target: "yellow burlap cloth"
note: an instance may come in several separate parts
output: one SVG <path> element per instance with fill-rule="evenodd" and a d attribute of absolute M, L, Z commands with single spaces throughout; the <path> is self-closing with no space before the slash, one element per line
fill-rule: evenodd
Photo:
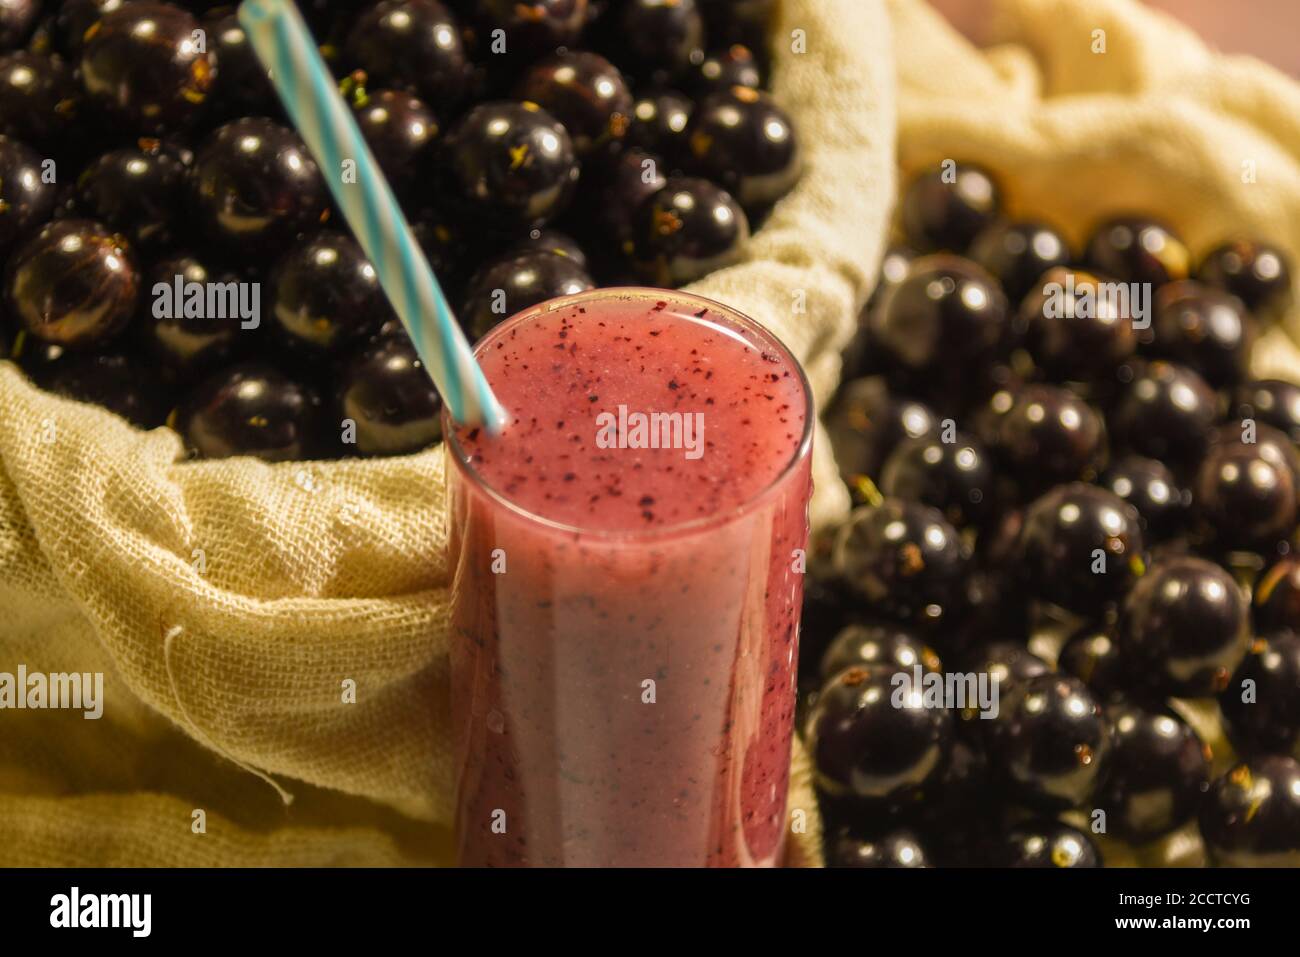
<path fill-rule="evenodd" d="M 52 397 L 33 388 L 13 365 L 0 362 L 0 672 L 104 672 L 104 717 L 93 722 L 72 711 L 0 711 L 0 865 L 211 865 L 428 864 L 448 861 L 451 778 L 445 644 L 447 604 L 441 451 L 386 461 L 265 465 L 252 460 L 186 463 L 177 436 L 168 430 L 140 433 L 105 411 Z M 877 266 L 894 185 L 894 96 L 888 25 L 880 0 L 784 0 L 775 25 L 774 93 L 796 118 L 806 150 L 807 174 L 751 242 L 745 262 L 698 283 L 694 291 L 729 302 L 776 330 L 805 363 L 820 399 L 828 398 L 838 378 L 838 357 Z M 815 858 L 816 823 L 804 756 L 798 754 L 791 806 L 814 813 L 813 828 L 791 842 L 794 864 Z M 821 479 L 813 520 L 823 522 L 847 506 L 823 442 L 815 468 Z M 343 686 L 355 681 L 356 703 L 343 703 Z"/>
<path fill-rule="evenodd" d="M 1255 59 L 1217 55 L 1180 23 L 1129 0 L 1000 0 L 989 28 L 998 45 L 977 51 L 921 0 L 890 0 L 898 81 L 900 180 L 947 158 L 983 163 L 999 174 L 1010 215 L 1046 218 L 1078 245 L 1096 222 L 1108 213 L 1139 211 L 1165 218 L 1184 238 L 1197 259 L 1221 241 L 1237 234 L 1274 241 L 1300 263 L 1300 85 Z M 1193 825 L 1143 849 L 1102 841 L 1107 864 L 1202 864 L 1204 852 Z M 1300 381 L 1300 311 L 1257 344 L 1252 367 L 1255 375 Z M 1177 706 L 1214 748 L 1219 773 L 1232 756 L 1212 705 L 1188 702 Z"/>

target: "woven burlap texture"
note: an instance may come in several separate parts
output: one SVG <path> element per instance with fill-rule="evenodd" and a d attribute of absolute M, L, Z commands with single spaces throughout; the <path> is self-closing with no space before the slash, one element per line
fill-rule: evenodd
<path fill-rule="evenodd" d="M 0 712 L 0 864 L 191 865 L 429 864 L 448 861 L 451 776 L 447 706 L 444 488 L 441 450 L 391 460 L 267 465 L 250 459 L 185 463 L 179 438 L 166 428 L 143 434 L 107 412 L 40 393 L 9 363 L 0 363 L 0 670 L 104 672 L 106 703 L 98 722 L 67 712 Z M 806 175 L 750 242 L 744 263 L 709 277 L 692 290 L 730 303 L 775 329 L 804 362 L 821 401 L 838 381 L 839 355 L 878 263 L 894 185 L 894 95 L 887 20 L 879 0 L 783 0 L 774 30 L 774 93 L 796 118 L 805 147 Z M 825 523 L 848 505 L 822 440 L 815 468 L 820 480 L 813 520 Z M 816 825 L 805 757 L 797 753 L 791 805 L 814 813 L 814 827 L 791 844 L 793 863 L 816 858 Z M 346 679 L 356 682 L 356 704 L 341 703 Z"/>
<path fill-rule="evenodd" d="M 1268 238 L 1300 262 L 1300 85 L 1253 58 L 1218 55 L 1174 19 L 1128 0 L 1003 0 L 995 5 L 990 30 L 997 45 L 977 51 L 921 0 L 890 0 L 898 78 L 900 180 L 946 159 L 983 163 L 998 173 L 1010 215 L 1044 219 L 1061 229 L 1076 246 L 1105 214 L 1138 211 L 1164 218 L 1185 238 L 1195 259 L 1225 239 L 1237 235 Z M 1104 839 L 1103 853 L 1108 865 L 1199 865 L 1206 859 L 1199 835 L 1193 825 L 1140 849 Z M 1255 346 L 1253 374 L 1300 382 L 1300 312 L 1294 312 Z M 1176 705 L 1214 749 L 1216 774 L 1224 771 L 1233 757 L 1212 702 L 1181 702 Z"/>

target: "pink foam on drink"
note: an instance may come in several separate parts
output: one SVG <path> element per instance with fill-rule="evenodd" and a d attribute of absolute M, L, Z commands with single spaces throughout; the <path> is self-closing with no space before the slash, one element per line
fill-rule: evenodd
<path fill-rule="evenodd" d="M 636 299 L 599 305 L 599 317 L 589 317 L 585 305 L 566 307 L 513 327 L 478 352 L 483 371 L 512 418 L 498 438 L 476 430 L 462 430 L 459 437 L 471 468 L 494 490 L 525 510 L 562 524 L 601 530 L 632 530 L 683 523 L 735 508 L 768 487 L 790 463 L 801 441 L 806 415 L 799 376 L 786 359 L 720 313 L 702 308 L 685 313 L 668 299 L 648 303 Z M 600 447 L 602 425 L 606 442 L 622 434 L 629 445 L 677 440 L 677 448 Z M 699 457 L 684 455 L 686 440 L 695 444 Z M 661 414 L 654 420 L 637 420 L 637 415 Z M 655 424 L 636 433 L 637 421 Z M 679 413 L 677 422 L 662 416 Z"/>

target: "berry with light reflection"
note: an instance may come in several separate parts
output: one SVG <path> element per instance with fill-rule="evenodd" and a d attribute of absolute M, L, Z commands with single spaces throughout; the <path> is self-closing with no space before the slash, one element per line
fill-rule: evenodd
<path fill-rule="evenodd" d="M 890 803 L 912 799 L 941 774 L 952 736 L 952 720 L 947 710 L 924 707 L 919 690 L 899 695 L 901 706 L 895 706 L 895 666 L 854 666 L 837 673 L 824 686 L 808 718 L 806 740 L 813 759 L 817 784 L 830 795 Z"/>
<path fill-rule="evenodd" d="M 1292 268 L 1288 257 L 1281 249 L 1270 244 L 1237 238 L 1209 252 L 1198 268 L 1197 279 L 1222 289 L 1241 300 L 1253 315 L 1264 321 L 1275 321 L 1287 312 L 1293 303 Z"/>
<path fill-rule="evenodd" d="M 1111 749 L 1110 731 L 1101 705 L 1085 685 L 1073 677 L 1048 673 L 1028 680 L 1009 705 L 1010 711 L 1000 732 L 992 740 L 991 757 L 1001 779 L 1015 799 L 1038 809 L 1057 811 L 1085 805 L 1103 778 Z"/>
<path fill-rule="evenodd" d="M 186 11 L 169 3 L 130 3 L 105 14 L 86 31 L 80 63 L 81 82 L 90 100 L 132 129 L 144 133 L 156 133 L 195 122 L 213 84 L 213 71 L 197 20 Z"/>
<path fill-rule="evenodd" d="M 885 495 L 916 501 L 938 508 L 957 528 L 980 524 L 991 515 L 995 504 L 993 466 L 987 453 L 976 439 L 961 433 L 955 433 L 948 442 L 939 436 L 905 440 L 895 448 L 883 466 L 879 487 Z"/>
<path fill-rule="evenodd" d="M 797 135 L 789 115 L 766 94 L 750 87 L 738 86 L 709 95 L 692 112 L 688 142 L 688 163 L 694 171 L 718 183 L 731 192 L 745 209 L 752 212 L 774 203 L 792 189 L 801 173 L 801 154 Z"/>
<path fill-rule="evenodd" d="M 1097 868 L 1103 866 L 1101 854 L 1091 840 L 1084 832 L 1056 821 L 1024 823 L 1016 826 L 1000 839 L 994 852 L 992 862 L 998 866 L 1017 868 L 1051 868 L 1064 869 Z"/>
<path fill-rule="evenodd" d="M 1151 691 L 1166 696 L 1205 697 L 1222 692 L 1246 652 L 1249 642 L 1249 620 L 1247 602 L 1231 575 L 1218 565 L 1197 557 L 1183 556 L 1157 561 L 1127 594 L 1122 607 L 1119 633 L 1121 652 L 1132 663 L 1135 675 Z"/>
<path fill-rule="evenodd" d="M 970 258 L 998 279 L 1012 303 L 1018 303 L 1033 290 L 1041 290 L 1040 279 L 1050 270 L 1067 265 L 1071 257 L 1068 243 L 1057 230 L 1041 222 L 998 222 L 981 232 L 970 246 Z"/>
<path fill-rule="evenodd" d="M 199 385 L 179 409 L 175 424 L 191 449 L 203 458 L 222 458 L 249 454 L 270 462 L 309 458 L 315 447 L 319 413 L 319 399 L 309 388 L 260 362 L 249 362 L 221 371 Z"/>
<path fill-rule="evenodd" d="M 579 166 L 570 135 L 553 116 L 534 104 L 495 100 L 473 108 L 449 132 L 443 144 L 440 185 L 445 202 L 466 220 L 479 222 L 494 231 L 510 235 L 540 227 L 560 214 L 568 205 L 579 177 Z"/>
<path fill-rule="evenodd" d="M 1190 270 L 1190 254 L 1182 242 L 1168 226 L 1150 218 L 1121 216 L 1100 223 L 1086 245 L 1086 259 L 1095 270 L 1113 279 L 1123 282 L 1149 283 L 1156 286 L 1188 277 Z"/>
<path fill-rule="evenodd" d="M 1188 367 L 1172 362 L 1154 361 L 1144 365 L 1124 388 L 1108 419 L 1114 444 L 1143 456 L 1158 459 L 1173 468 L 1195 466 L 1201 459 L 1207 447 L 1210 430 L 1218 417 L 1218 400 L 1216 394 L 1200 375 Z"/>
<path fill-rule="evenodd" d="M 910 673 L 913 667 L 919 665 L 926 671 L 937 672 L 942 670 L 940 659 L 915 632 L 897 624 L 882 621 L 850 624 L 838 633 L 821 658 L 819 672 L 823 681 L 828 680 L 841 671 L 853 666 L 883 666 Z"/>
<path fill-rule="evenodd" d="M 1111 711 L 1113 747 L 1108 774 L 1093 803 L 1106 812 L 1107 832 L 1134 843 L 1146 843 L 1171 832 L 1193 817 L 1209 787 L 1210 749 L 1184 720 L 1168 711 L 1121 705 Z"/>
<path fill-rule="evenodd" d="M 1043 376 L 1053 381 L 1092 382 L 1113 376 L 1118 367 L 1133 355 L 1138 344 L 1130 313 L 1116 297 L 1105 294 L 1102 280 L 1090 272 L 1062 267 L 1051 269 L 1037 278 L 1013 320 L 1013 336 L 1026 350 Z"/>
<path fill-rule="evenodd" d="M 1272 631 L 1253 641 L 1251 647 L 1218 699 L 1227 735 L 1238 753 L 1248 755 L 1263 753 L 1293 754 L 1300 743 L 1300 635 L 1291 631 Z"/>
<path fill-rule="evenodd" d="M 1199 814 L 1200 830 L 1212 860 L 1219 867 L 1300 867 L 1300 763 L 1287 756 L 1262 756 L 1236 765 L 1213 783 Z"/>
<path fill-rule="evenodd" d="M 981 232 L 995 221 L 1001 209 L 1000 191 L 990 173 L 975 164 L 946 163 L 942 167 L 921 173 L 912 180 L 903 194 L 900 218 L 908 242 L 915 249 L 925 252 L 944 250 L 963 253 Z"/>
<path fill-rule="evenodd" d="M 9 310 L 30 334 L 44 341 L 69 348 L 82 349 L 105 344 L 126 326 L 136 309 L 140 293 L 140 277 L 136 259 L 126 240 L 100 223 L 70 218 L 50 223 L 15 251 L 9 263 L 5 284 L 6 302 Z"/>
<path fill-rule="evenodd" d="M 1074 479 L 1095 479 L 1105 461 L 1107 452 L 1105 428 L 1101 417 L 1091 406 L 1067 389 L 1045 385 L 1031 385 L 1009 395 L 1009 407 L 998 416 L 993 441 L 995 452 L 1023 488 L 1031 493 Z M 990 402 L 997 408 L 1007 393 L 997 393 Z"/>
<path fill-rule="evenodd" d="M 838 573 L 870 606 L 898 619 L 922 624 L 938 622 L 952 607 L 969 564 L 969 550 L 955 529 L 937 509 L 915 502 L 887 498 L 878 505 L 861 507 L 853 512 L 837 534 L 833 554 L 834 565 Z"/>
<path fill-rule="evenodd" d="M 1110 465 L 1100 480 L 1101 485 L 1136 508 L 1141 526 L 1148 541 L 1167 538 L 1184 530 L 1190 515 L 1191 491 L 1181 487 L 1170 469 L 1157 460 L 1134 455 L 1125 455 Z"/>
<path fill-rule="evenodd" d="M 1007 301 L 994 279 L 972 262 L 948 254 L 915 259 L 906 278 L 887 292 L 878 309 L 867 317 L 872 339 L 889 351 L 902 371 L 941 396 L 959 402 L 974 385 L 981 370 L 1001 356 L 1007 350 L 1009 327 Z"/>
<path fill-rule="evenodd" d="M 1095 612 L 1100 604 L 1120 598 L 1143 571 L 1144 540 L 1135 508 L 1114 494 L 1098 487 L 1076 482 L 1050 490 L 1028 506 L 1016 546 L 1023 577 L 1034 596 L 1079 613 Z"/>
<path fill-rule="evenodd" d="M 937 414 L 923 402 L 891 393 L 884 379 L 877 376 L 852 380 L 843 386 L 835 403 L 826 417 L 826 426 L 842 476 L 852 489 L 864 477 L 874 479 L 890 454 L 903 440 L 933 437 L 939 429 Z"/>
<path fill-rule="evenodd" d="M 1150 330 L 1142 336 L 1150 341 L 1145 348 L 1150 354 L 1166 357 L 1196 369 L 1212 387 L 1230 386 L 1244 377 L 1255 335 L 1253 326 L 1240 301 L 1227 293 L 1190 280 L 1168 283 L 1159 289 L 1155 297 L 1153 322 Z"/>

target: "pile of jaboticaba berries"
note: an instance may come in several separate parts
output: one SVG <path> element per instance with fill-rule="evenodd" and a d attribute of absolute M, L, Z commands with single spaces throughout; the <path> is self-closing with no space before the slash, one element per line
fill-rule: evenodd
<path fill-rule="evenodd" d="M 818 544 L 805 604 L 801 676 L 805 734 L 826 816 L 828 862 L 846 866 L 1100 866 L 1104 853 L 1150 863 L 1170 859 L 1231 865 L 1300 865 L 1300 559 L 1296 553 L 1300 462 L 1300 385 L 1250 379 L 1251 344 L 1292 305 L 1291 268 L 1282 252 L 1255 238 L 1229 238 L 1197 260 L 1168 227 L 1145 216 L 1100 217 L 1083 249 L 1073 249 L 1049 223 L 1004 220 L 996 181 L 982 169 L 950 163 L 911 182 L 900 210 L 903 246 L 887 254 L 879 292 L 864 312 L 848 375 L 827 422 L 843 477 L 861 503 L 844 524 Z"/>
<path fill-rule="evenodd" d="M 406 453 L 439 439 L 440 402 L 366 260 L 333 205 L 324 176 L 347 177 L 348 170 L 321 170 L 295 134 L 230 5 L 77 0 L 0 3 L 0 251 L 5 257 L 0 348 L 48 390 L 107 406 L 146 428 L 170 421 L 200 457 L 253 454 L 269 460 Z M 390 0 L 368 4 L 304 0 L 299 5 L 430 260 L 472 337 L 519 310 L 552 297 L 610 284 L 682 285 L 735 260 L 755 224 L 800 175 L 799 147 L 791 120 L 762 89 L 768 69 L 764 37 L 774 0 Z"/>

